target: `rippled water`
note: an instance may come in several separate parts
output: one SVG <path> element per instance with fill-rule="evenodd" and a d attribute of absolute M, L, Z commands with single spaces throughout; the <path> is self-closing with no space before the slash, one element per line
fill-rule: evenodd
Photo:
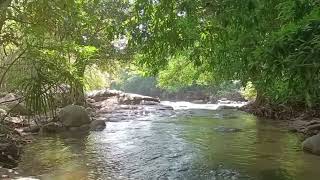
<path fill-rule="evenodd" d="M 19 166 L 24 175 L 36 177 L 42 179 L 66 180 L 71 179 L 170 179 L 249 179 L 274 180 L 318 180 L 320 176 L 320 158 L 300 151 L 300 141 L 296 135 L 288 133 L 285 129 L 270 121 L 258 120 L 253 116 L 245 113 L 233 110 L 225 110 L 221 111 L 193 109 L 189 111 L 185 108 L 172 117 L 160 117 L 152 116 L 128 121 L 114 122 L 108 122 L 105 130 L 101 132 L 92 132 L 88 134 L 73 134 L 51 137 L 40 137 L 33 143 L 27 146 L 22 161 Z M 231 128 L 240 128 L 241 132 L 227 132 L 217 131 L 218 127 Z"/>

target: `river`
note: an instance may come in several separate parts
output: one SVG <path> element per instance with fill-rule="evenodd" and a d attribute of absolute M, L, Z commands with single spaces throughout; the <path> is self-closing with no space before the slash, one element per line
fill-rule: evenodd
<path fill-rule="evenodd" d="M 299 137 L 295 134 L 290 133 L 283 127 L 274 121 L 258 119 L 252 115 L 234 110 L 215 110 L 217 105 L 198 105 L 184 102 L 176 103 L 164 102 L 175 107 L 175 114 L 169 117 L 163 117 L 151 114 L 142 118 L 107 123 L 107 128 L 101 132 L 91 132 L 87 134 L 73 134 L 45 137 L 40 136 L 32 143 L 25 147 L 22 160 L 18 167 L 24 176 L 33 176 L 34 178 L 47 180 L 114 179 L 190 179 L 235 180 L 239 179 L 266 180 L 318 180 L 320 176 L 319 166 L 320 162 L 320 157 L 305 153 L 301 151 Z"/>

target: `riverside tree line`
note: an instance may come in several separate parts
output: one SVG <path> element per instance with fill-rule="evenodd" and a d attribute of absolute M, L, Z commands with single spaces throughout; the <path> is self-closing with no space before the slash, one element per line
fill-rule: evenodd
<path fill-rule="evenodd" d="M 269 104 L 273 105 L 298 106 L 307 109 L 317 106 L 320 100 L 320 2 L 316 0 L 172 0 L 159 0 L 155 1 L 145 0 L 54 0 L 50 1 L 38 0 L 1 0 L 0 5 L 0 40 L 1 74 L 0 83 L 2 91 L 14 91 L 22 95 L 29 110 L 34 114 L 40 114 L 54 109 L 55 105 L 53 96 L 63 84 L 69 87 L 67 99 L 70 103 L 84 104 L 84 87 L 89 83 L 85 79 L 85 71 L 93 66 L 103 71 L 112 72 L 132 64 L 146 75 L 158 76 L 160 87 L 175 88 L 197 84 L 207 86 L 233 80 L 240 80 L 243 86 L 249 83 L 256 89 L 257 95 L 256 103 L 260 105 Z"/>

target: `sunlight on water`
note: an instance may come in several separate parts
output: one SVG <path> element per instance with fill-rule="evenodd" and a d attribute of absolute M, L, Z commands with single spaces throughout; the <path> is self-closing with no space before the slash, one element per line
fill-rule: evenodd
<path fill-rule="evenodd" d="M 191 107 L 186 110 L 182 110 L 174 117 L 162 117 L 152 116 L 128 121 L 108 122 L 107 127 L 104 131 L 87 134 L 74 134 L 50 137 L 40 137 L 33 143 L 27 146 L 19 167 L 25 176 L 32 176 L 40 179 L 57 180 L 104 179 L 217 179 L 230 179 L 289 180 L 294 179 L 319 180 L 320 174 L 318 168 L 320 161 L 320 157 L 304 153 L 300 149 L 300 142 L 297 136 L 289 133 L 283 128 L 271 121 L 259 120 L 248 114 L 234 110 L 207 110 L 202 107 L 215 106 L 217 105 L 197 105 L 185 103 L 184 106 Z M 199 110 L 194 108 L 202 106 Z"/>
<path fill-rule="evenodd" d="M 171 106 L 176 110 L 196 109 L 216 110 L 218 109 L 218 107 L 223 105 L 224 106 L 237 107 L 241 107 L 247 104 L 245 103 L 247 102 L 242 102 L 236 103 L 238 102 L 232 102 L 228 104 L 197 104 L 189 102 L 183 101 L 174 102 L 166 101 L 162 101 L 161 104 Z"/>

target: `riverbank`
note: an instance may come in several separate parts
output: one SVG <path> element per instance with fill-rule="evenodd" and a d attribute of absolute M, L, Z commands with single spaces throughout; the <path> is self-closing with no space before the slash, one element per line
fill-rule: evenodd
<path fill-rule="evenodd" d="M 268 105 L 262 106 L 254 103 L 250 103 L 238 109 L 250 113 L 258 117 L 280 121 L 287 124 L 287 127 L 289 131 L 298 133 L 302 134 L 306 138 L 320 133 L 320 108 L 306 109 L 307 108 L 297 107 L 277 106 L 272 106 Z"/>
<path fill-rule="evenodd" d="M 19 162 L 20 162 L 20 158 L 23 152 L 23 147 L 29 143 L 31 143 L 32 136 L 31 135 L 27 136 L 21 136 L 15 129 L 15 124 L 10 122 L 5 123 L 4 121 L 1 125 L 1 129 L 0 134 L 1 134 L 0 141 L 0 179 L 8 180 L 11 179 L 20 177 L 20 173 L 15 169 Z"/>

